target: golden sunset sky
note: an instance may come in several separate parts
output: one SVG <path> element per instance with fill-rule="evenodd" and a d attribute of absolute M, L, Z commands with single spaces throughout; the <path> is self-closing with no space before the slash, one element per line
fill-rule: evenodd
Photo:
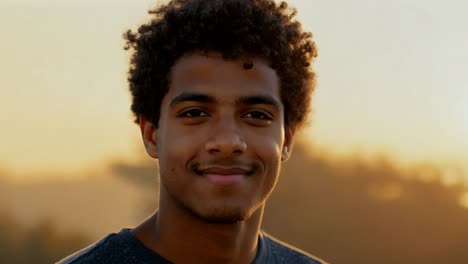
<path fill-rule="evenodd" d="M 460 166 L 466 169 L 465 175 L 468 180 L 468 76 L 468 2 L 460 0 L 402 0 L 384 1 L 358 0 L 352 1 L 296 0 L 288 1 L 298 8 L 299 17 L 305 28 L 313 32 L 319 48 L 319 55 L 315 67 L 319 76 L 319 82 L 313 101 L 314 110 L 310 126 L 305 133 L 317 147 L 338 154 L 360 153 L 371 156 L 382 151 L 404 163 L 427 161 L 442 166 Z M 32 175 L 63 172 L 73 173 L 91 167 L 98 167 L 106 161 L 114 159 L 136 159 L 140 148 L 139 131 L 132 119 L 126 80 L 128 55 L 123 49 L 122 33 L 129 28 L 134 28 L 148 18 L 147 11 L 155 2 L 147 0 L 83 0 L 79 1 L 51 0 L 0 0 L 0 119 L 1 123 L 0 150 L 0 171 L 6 171 L 12 176 L 26 178 Z"/>

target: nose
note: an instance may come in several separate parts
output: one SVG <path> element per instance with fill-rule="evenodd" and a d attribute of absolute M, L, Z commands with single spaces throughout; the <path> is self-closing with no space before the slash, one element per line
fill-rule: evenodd
<path fill-rule="evenodd" d="M 246 151 L 247 147 L 247 143 L 243 139 L 240 134 L 235 124 L 228 122 L 220 122 L 220 124 L 214 129 L 212 134 L 205 144 L 205 150 L 211 154 L 222 156 L 227 156 L 238 155 Z"/>

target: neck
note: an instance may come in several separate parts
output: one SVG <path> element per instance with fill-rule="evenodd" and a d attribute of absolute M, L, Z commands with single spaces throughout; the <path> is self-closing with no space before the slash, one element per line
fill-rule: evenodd
<path fill-rule="evenodd" d="M 165 201 L 162 195 L 159 210 L 143 223 L 132 231 L 139 240 L 146 246 L 172 262 L 178 263 L 251 263 L 254 259 L 256 255 L 258 238 L 264 206 L 260 206 L 249 219 L 233 224 L 227 224 L 209 223 L 187 211 L 179 206 L 172 204 L 174 201 Z"/>

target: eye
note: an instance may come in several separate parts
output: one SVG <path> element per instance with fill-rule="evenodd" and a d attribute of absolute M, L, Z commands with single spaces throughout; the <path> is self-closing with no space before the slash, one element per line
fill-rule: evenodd
<path fill-rule="evenodd" d="M 249 118 L 253 119 L 269 121 L 273 120 L 273 117 L 269 114 L 262 111 L 255 110 L 257 111 L 251 111 L 245 114 L 244 116 L 245 118 Z"/>
<path fill-rule="evenodd" d="M 191 118 L 200 117 L 205 117 L 209 116 L 206 112 L 200 109 L 188 109 L 183 111 L 178 114 L 179 117 Z"/>

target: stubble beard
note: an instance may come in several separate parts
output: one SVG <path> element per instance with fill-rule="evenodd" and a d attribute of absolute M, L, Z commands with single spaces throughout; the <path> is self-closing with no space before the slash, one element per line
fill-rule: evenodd
<path fill-rule="evenodd" d="M 193 214 L 194 214 L 205 222 L 213 224 L 235 224 L 246 220 L 250 218 L 251 214 L 244 214 L 239 210 L 230 210 L 226 208 L 213 208 L 208 212 L 204 214 L 199 213 L 195 210 L 191 210 Z"/>
<path fill-rule="evenodd" d="M 246 209 L 245 208 L 237 207 L 226 205 L 209 205 L 209 207 L 199 208 L 196 204 L 198 203 L 191 203 L 190 201 L 186 201 L 182 199 L 175 194 L 171 192 L 170 188 L 163 183 L 163 188 L 166 188 L 165 192 L 171 196 L 171 199 L 177 203 L 182 209 L 190 214 L 195 217 L 207 223 L 214 224 L 235 224 L 249 219 L 254 213 L 261 205 L 250 207 Z M 198 204 L 204 206 L 202 200 Z M 206 207 L 206 201 L 205 204 Z"/>
<path fill-rule="evenodd" d="M 260 209 L 265 201 L 258 201 L 258 204 L 252 204 L 249 206 L 244 208 L 238 207 L 231 207 L 227 206 L 221 207 L 215 207 L 207 208 L 203 211 L 192 208 L 188 209 L 195 215 L 204 221 L 208 223 L 217 224 L 234 224 L 248 220 Z"/>
<path fill-rule="evenodd" d="M 207 223 L 214 224 L 235 224 L 247 220 L 252 216 L 254 212 L 258 207 L 254 208 L 248 208 L 234 207 L 227 205 L 207 205 L 203 205 L 203 202 L 198 203 L 204 206 L 208 206 L 201 208 L 195 204 L 173 197 L 184 209 L 192 215 L 201 220 Z"/>

